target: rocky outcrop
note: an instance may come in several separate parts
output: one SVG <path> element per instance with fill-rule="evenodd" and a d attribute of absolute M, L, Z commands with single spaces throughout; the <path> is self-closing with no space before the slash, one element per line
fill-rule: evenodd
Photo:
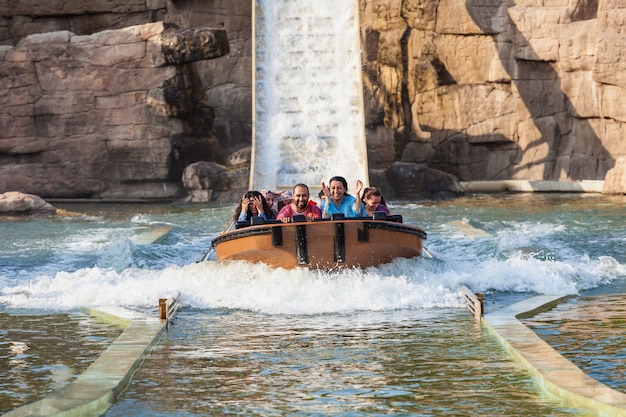
<path fill-rule="evenodd" d="M 608 194 L 626 194 L 626 157 L 620 157 L 617 161 L 614 167 L 607 173 L 603 186 L 603 193 Z"/>
<path fill-rule="evenodd" d="M 0 195 L 0 215 L 33 214 L 44 214 L 48 215 L 57 213 L 57 209 L 40 197 L 35 195 L 18 192 L 7 192 Z"/>
<path fill-rule="evenodd" d="M 189 164 L 201 160 L 222 160 L 221 149 L 213 131 L 214 110 L 208 105 L 198 74 L 190 62 L 215 58 L 228 54 L 229 46 L 225 31 L 212 29 L 185 29 L 161 22 L 79 36 L 67 31 L 30 35 L 13 47 L 0 47 L 0 69 L 4 94 L 0 95 L 0 120 L 3 127 L 0 131 L 0 190 L 15 189 L 44 196 L 114 199 L 151 198 L 170 198 L 179 191 L 183 169 Z"/>
<path fill-rule="evenodd" d="M 212 201 L 225 202 L 230 202 L 235 201 L 240 198 L 241 191 L 247 189 L 249 178 L 249 163 L 239 168 L 234 164 L 229 167 L 212 162 L 201 161 L 189 165 L 185 168 L 182 178 L 183 186 L 186 191 L 186 195 L 180 199 L 181 202 L 196 203 L 204 203 Z"/>

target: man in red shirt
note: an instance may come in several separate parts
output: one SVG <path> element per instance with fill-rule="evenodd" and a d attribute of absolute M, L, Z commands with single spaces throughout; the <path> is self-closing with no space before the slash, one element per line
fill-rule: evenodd
<path fill-rule="evenodd" d="M 321 218 L 322 214 L 319 208 L 315 205 L 309 204 L 309 189 L 307 185 L 300 183 L 295 185 L 293 189 L 292 196 L 293 202 L 283 207 L 277 215 L 276 219 L 286 223 L 291 221 L 294 215 L 304 215 L 308 221 Z"/>

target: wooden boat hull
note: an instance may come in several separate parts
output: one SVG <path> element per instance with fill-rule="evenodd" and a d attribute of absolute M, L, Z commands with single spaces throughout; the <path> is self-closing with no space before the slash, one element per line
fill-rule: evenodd
<path fill-rule="evenodd" d="M 421 255 L 426 234 L 421 228 L 404 224 L 396 220 L 402 216 L 389 216 L 387 220 L 375 220 L 371 218 L 349 218 L 337 220 L 322 220 L 310 222 L 305 221 L 289 223 L 272 222 L 238 228 L 224 233 L 214 239 L 212 243 L 217 260 L 243 260 L 251 262 L 261 262 L 271 266 L 289 269 L 297 267 L 305 267 L 313 269 L 327 269 L 377 266 L 391 261 L 396 258 L 413 258 Z"/>

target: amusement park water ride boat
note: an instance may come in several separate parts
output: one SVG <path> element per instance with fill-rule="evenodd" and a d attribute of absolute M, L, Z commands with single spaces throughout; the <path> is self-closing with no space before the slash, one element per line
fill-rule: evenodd
<path fill-rule="evenodd" d="M 341 214 L 335 215 L 329 219 L 317 219 L 309 222 L 302 216 L 294 216 L 293 221 L 289 223 L 267 220 L 260 217 L 253 217 L 250 222 L 238 222 L 234 229 L 226 231 L 215 238 L 212 242 L 216 260 L 243 260 L 251 262 L 261 262 L 273 267 L 291 268 L 304 267 L 312 269 L 365 268 L 390 262 L 396 258 L 411 258 L 421 256 L 423 249 L 423 241 L 428 236 L 421 228 L 403 223 L 401 215 L 387 215 L 383 212 L 376 212 L 372 217 L 345 217 Z"/>

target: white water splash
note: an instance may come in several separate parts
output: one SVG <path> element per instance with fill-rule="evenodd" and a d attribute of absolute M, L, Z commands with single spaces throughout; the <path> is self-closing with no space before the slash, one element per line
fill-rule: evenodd
<path fill-rule="evenodd" d="M 575 294 L 582 289 L 593 287 L 625 275 L 623 266 L 605 259 L 574 264 L 563 262 L 541 260 L 520 252 L 504 262 L 495 258 L 478 263 L 457 261 L 445 263 L 436 259 L 400 259 L 377 268 L 325 272 L 302 269 L 287 270 L 242 262 L 202 262 L 180 267 L 170 267 L 160 270 L 130 268 L 120 271 L 109 268 L 84 268 L 74 272 L 61 272 L 52 277 L 40 277 L 29 282 L 3 288 L 0 292 L 0 303 L 18 308 L 42 308 L 65 310 L 91 306 L 114 305 L 149 309 L 157 306 L 159 298 L 180 294 L 180 301 L 183 306 L 198 308 L 216 308 L 239 309 L 270 314 L 318 314 L 407 309 L 460 308 L 464 307 L 455 290 L 463 283 L 478 292 L 501 291 L 553 294 Z"/>
<path fill-rule="evenodd" d="M 337 1 L 295 2 L 268 0 L 256 0 L 255 65 L 255 129 L 251 185 L 253 189 L 272 188 L 290 188 L 301 181 L 314 188 L 335 175 L 343 175 L 351 185 L 358 179 L 368 183 L 368 173 L 363 112 L 357 1 Z"/>
<path fill-rule="evenodd" d="M 556 221 L 501 219 L 501 215 L 477 217 L 482 221 L 469 221 L 476 227 L 486 228 L 490 236 L 485 238 L 472 238 L 447 225 L 451 209 L 457 211 L 457 207 L 405 204 L 392 207 L 414 223 L 428 221 L 426 229 L 429 233 L 426 243 L 434 259 L 399 259 L 390 264 L 374 268 L 327 273 L 298 269 L 290 271 L 242 262 L 222 263 L 212 262 L 196 263 L 211 245 L 211 241 L 231 212 L 230 208 L 216 211 L 191 211 L 161 218 L 146 214 L 134 217 L 132 223 L 75 220 L 61 222 L 49 220 L 0 224 L 5 241 L 0 241 L 0 309 L 23 308 L 37 310 L 55 309 L 62 310 L 109 305 L 156 310 L 158 299 L 179 293 L 184 306 L 201 309 L 224 308 L 275 314 L 315 314 L 412 309 L 462 308 L 456 292 L 462 283 L 470 289 L 497 297 L 515 293 L 532 294 L 574 294 L 604 286 L 620 289 L 626 285 L 626 268 L 623 263 L 623 229 L 615 228 L 612 216 L 604 223 L 589 219 L 589 224 L 568 222 L 568 216 Z M 166 243 L 154 245 L 133 245 L 131 238 L 148 223 L 166 220 L 177 224 Z"/>

